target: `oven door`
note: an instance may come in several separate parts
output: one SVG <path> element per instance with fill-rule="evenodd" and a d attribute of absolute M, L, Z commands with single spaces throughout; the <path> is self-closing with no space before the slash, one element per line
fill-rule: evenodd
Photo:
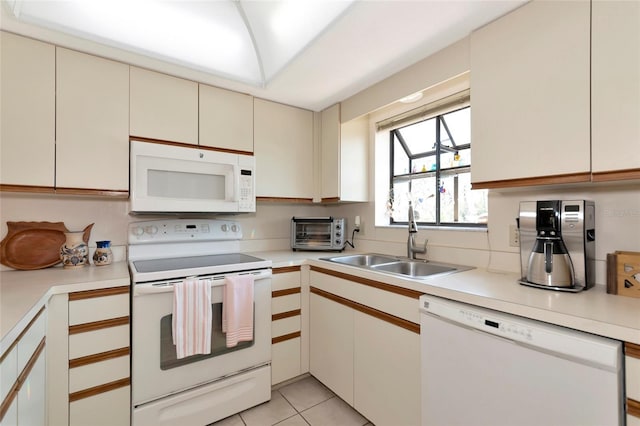
<path fill-rule="evenodd" d="M 226 348 L 226 343 L 221 324 L 222 294 L 224 283 L 224 276 L 213 277 L 212 300 L 213 313 L 212 326 L 212 355 L 196 355 L 177 360 L 175 352 L 175 347 L 172 342 L 172 331 L 173 286 L 169 285 L 160 286 L 149 283 L 134 285 L 132 316 L 132 393 L 134 406 L 205 384 L 239 372 L 270 363 L 271 357 L 271 301 L 271 270 L 253 271 L 255 281 L 254 294 L 254 339 L 250 342 L 242 342 L 233 348 Z"/>
<path fill-rule="evenodd" d="M 328 220 L 323 219 L 304 221 L 298 221 L 294 219 L 292 222 L 292 248 L 298 249 L 315 250 L 328 250 L 332 248 L 332 222 Z"/>

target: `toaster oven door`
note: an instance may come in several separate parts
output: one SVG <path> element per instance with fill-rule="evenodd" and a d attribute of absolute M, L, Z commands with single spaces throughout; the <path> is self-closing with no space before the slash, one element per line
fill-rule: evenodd
<path fill-rule="evenodd" d="M 302 221 L 293 219 L 292 224 L 292 248 L 296 249 L 317 250 L 330 250 L 332 247 L 332 222 L 327 219 L 323 220 L 319 219 Z"/>

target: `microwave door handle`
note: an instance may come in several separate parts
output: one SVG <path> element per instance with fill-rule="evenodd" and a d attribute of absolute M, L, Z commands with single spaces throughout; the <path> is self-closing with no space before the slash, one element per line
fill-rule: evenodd
<path fill-rule="evenodd" d="M 240 166 L 238 165 L 234 165 L 233 168 L 233 175 L 232 177 L 234 181 L 233 184 L 232 191 L 233 189 L 232 200 L 234 202 L 239 202 L 240 200 L 240 177 L 241 173 Z"/>

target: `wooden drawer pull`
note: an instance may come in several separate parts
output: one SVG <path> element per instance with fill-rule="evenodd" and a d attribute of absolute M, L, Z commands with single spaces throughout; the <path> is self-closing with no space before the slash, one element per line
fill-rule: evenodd
<path fill-rule="evenodd" d="M 113 327 L 129 324 L 129 318 L 127 315 L 126 317 L 122 317 L 105 320 L 98 321 L 70 326 L 69 327 L 69 335 L 87 332 Z"/>
<path fill-rule="evenodd" d="M 108 351 L 89 355 L 82 357 L 69 360 L 69 369 L 74 368 L 86 365 L 104 361 L 111 359 L 130 355 L 130 347 L 126 347 Z"/>
<path fill-rule="evenodd" d="M 69 394 L 69 402 L 73 402 L 82 399 L 86 398 L 110 391 L 116 389 L 130 385 L 130 378 L 129 377 L 121 379 L 101 385 L 100 385 L 80 391 Z"/>

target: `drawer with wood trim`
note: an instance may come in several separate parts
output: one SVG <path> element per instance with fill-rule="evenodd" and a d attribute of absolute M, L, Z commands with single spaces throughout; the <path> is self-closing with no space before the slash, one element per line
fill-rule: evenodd
<path fill-rule="evenodd" d="M 69 419 L 69 425 L 76 425 L 107 426 L 120 425 L 124 426 L 130 424 L 130 386 L 115 387 L 105 392 L 96 393 L 85 398 L 81 398 L 70 402 Z"/>
<path fill-rule="evenodd" d="M 88 323 L 120 317 L 129 317 L 129 294 L 128 287 L 117 287 L 117 288 L 94 291 L 78 292 L 69 294 L 69 325 Z"/>
<path fill-rule="evenodd" d="M 321 290 L 351 301 L 394 316 L 416 324 L 420 323 L 418 298 L 424 293 L 388 284 L 383 282 L 318 267 L 312 266 L 310 276 L 310 287 Z"/>
<path fill-rule="evenodd" d="M 108 424 L 129 424 L 130 402 L 130 347 L 129 286 L 69 293 L 69 425 L 98 424 L 104 420 Z"/>
<path fill-rule="evenodd" d="M 629 343 L 625 343 L 625 373 L 626 393 L 627 399 L 626 403 L 627 409 L 627 423 L 632 425 L 632 422 L 637 422 L 640 426 L 640 345 Z"/>

